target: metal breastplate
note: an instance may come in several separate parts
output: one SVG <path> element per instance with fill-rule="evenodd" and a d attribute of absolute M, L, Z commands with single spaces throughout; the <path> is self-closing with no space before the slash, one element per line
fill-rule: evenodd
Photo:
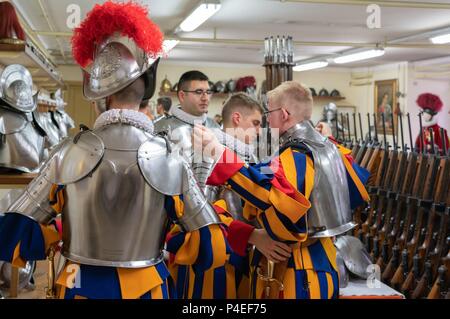
<path fill-rule="evenodd" d="M 311 150 L 314 161 L 314 186 L 310 198 L 312 206 L 307 216 L 308 220 L 309 236 L 313 238 L 335 236 L 347 232 L 356 225 L 352 222 L 352 216 L 350 206 L 350 198 L 345 167 L 341 156 L 336 146 L 326 138 L 316 131 L 309 121 L 304 121 L 285 132 L 280 138 L 280 142 L 282 146 L 299 143 L 303 143 Z"/>
<path fill-rule="evenodd" d="M 0 167 L 15 169 L 24 172 L 32 172 L 38 168 L 40 163 L 45 159 L 45 137 L 39 133 L 33 125 L 33 121 L 31 113 L 25 113 L 21 114 L 0 108 L 0 134 L 1 139 L 0 144 Z"/>
<path fill-rule="evenodd" d="M 62 139 L 68 136 L 68 130 L 66 124 L 64 123 L 63 116 L 57 112 L 55 111 L 56 112 L 51 112 L 51 114 L 52 122 L 54 123 L 58 130 L 59 136 Z"/>
<path fill-rule="evenodd" d="M 35 112 L 36 118 L 37 123 L 40 125 L 47 135 L 49 148 L 51 149 L 55 146 L 60 142 L 60 135 L 58 129 L 53 123 L 51 118 L 51 114 L 48 112 Z"/>
<path fill-rule="evenodd" d="M 75 124 L 73 120 L 66 112 L 61 110 L 57 110 L 55 113 L 54 111 L 55 117 L 60 124 L 60 128 L 61 134 L 63 138 L 68 136 L 69 134 L 70 129 L 74 128 Z"/>
<path fill-rule="evenodd" d="M 197 180 L 199 187 L 200 187 L 208 200 L 215 198 L 214 191 L 210 186 L 206 185 L 206 181 L 210 174 L 213 168 L 213 161 L 208 161 L 207 159 L 201 160 L 194 158 L 194 152 L 192 142 L 192 136 L 193 126 L 181 120 L 174 116 L 170 116 L 155 123 L 155 132 L 159 133 L 162 132 L 167 132 L 167 136 L 170 141 L 176 145 L 173 147 L 181 148 L 186 159 L 191 165 L 192 170 Z M 210 121 L 206 121 L 204 126 L 210 127 Z"/>
<path fill-rule="evenodd" d="M 163 260 L 162 250 L 167 222 L 167 218 L 164 208 L 164 195 L 152 188 L 145 180 L 137 163 L 137 152 L 140 145 L 152 138 L 150 134 L 130 125 L 112 124 L 93 131 L 104 145 L 104 154 L 99 164 L 90 175 L 74 183 L 67 184 L 65 189 L 66 195 L 66 201 L 63 213 L 63 255 L 70 260 L 85 264 L 105 266 L 133 268 L 144 267 L 156 264 Z"/>

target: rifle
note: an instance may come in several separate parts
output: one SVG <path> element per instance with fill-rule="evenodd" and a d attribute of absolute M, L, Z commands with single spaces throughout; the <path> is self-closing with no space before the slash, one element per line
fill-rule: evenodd
<path fill-rule="evenodd" d="M 388 264 L 387 264 L 385 269 L 382 273 L 382 278 L 383 282 L 388 283 L 389 283 L 391 279 L 396 271 L 399 264 L 399 254 L 400 250 L 398 246 L 394 246 L 392 250 L 392 257 Z"/>
<path fill-rule="evenodd" d="M 393 136 L 394 147 L 393 150 L 389 151 L 388 167 L 386 173 L 383 187 L 377 191 L 380 200 L 379 213 L 386 211 L 385 217 L 379 219 L 380 224 L 378 224 L 378 235 L 381 241 L 386 240 L 386 234 L 390 232 L 393 221 L 391 217 L 393 212 L 394 200 L 399 190 L 400 184 L 400 179 L 402 178 L 403 168 L 399 166 L 399 157 L 400 155 L 397 149 L 395 134 Z M 391 117 L 392 123 L 391 122 L 393 133 L 395 130 L 393 117 Z M 386 199 L 387 201 L 387 207 L 386 204 Z M 386 210 L 383 208 L 386 207 Z"/>
<path fill-rule="evenodd" d="M 408 274 L 408 252 L 405 248 L 402 252 L 401 259 L 400 267 L 398 267 L 391 279 L 390 284 L 391 287 L 397 290 L 399 290 L 404 281 Z"/>
<path fill-rule="evenodd" d="M 353 120 L 354 126 L 354 135 L 355 137 L 353 143 L 352 151 L 351 156 L 352 154 L 353 159 L 357 160 L 357 154 L 359 153 L 360 145 L 361 147 L 360 141 L 358 141 L 357 129 L 356 124 L 356 114 L 354 113 L 352 113 Z"/>
<path fill-rule="evenodd" d="M 366 144 L 367 148 L 365 152 L 363 157 L 362 157 L 360 162 L 359 162 L 361 167 L 367 168 L 369 161 L 372 157 L 373 152 L 377 144 L 375 139 L 372 139 L 370 128 L 370 115 L 371 114 L 367 113 L 368 123 L 369 130 L 368 131 L 368 140 Z"/>
<path fill-rule="evenodd" d="M 376 219 L 370 228 L 370 235 L 373 237 L 377 235 L 380 228 L 382 222 L 383 208 L 384 198 L 386 191 L 389 187 L 390 177 L 392 176 L 394 168 L 394 161 L 390 161 L 390 156 L 389 145 L 387 141 L 386 134 L 385 124 L 384 119 L 384 113 L 381 113 L 383 127 L 384 145 L 384 150 L 382 151 L 381 168 L 382 168 L 381 175 L 381 180 L 376 190 L 376 195 L 377 201 L 376 210 L 375 208 Z"/>
<path fill-rule="evenodd" d="M 448 269 L 444 266 L 446 265 L 441 265 L 438 270 L 438 277 L 429 293 L 427 297 L 427 299 L 444 299 L 447 291 L 447 287 Z"/>
<path fill-rule="evenodd" d="M 355 158 L 356 163 L 358 163 L 358 165 L 362 166 L 361 163 L 367 149 L 367 146 L 370 140 L 366 140 L 363 135 L 362 124 L 361 113 L 358 113 L 358 117 L 360 130 L 360 135 L 359 146 L 358 151 Z M 355 126 L 355 133 L 356 131 L 356 124 Z"/>
<path fill-rule="evenodd" d="M 375 196 L 378 189 L 382 182 L 384 174 L 386 158 L 385 154 L 387 154 L 380 143 L 376 147 L 372 147 L 373 151 L 370 159 L 367 165 L 366 169 L 370 172 L 370 176 L 368 182 L 368 191 L 371 195 L 371 200 L 369 205 L 366 209 L 367 217 L 366 221 L 361 225 L 361 232 L 363 233 L 358 234 L 360 238 L 364 238 L 363 242 L 365 242 L 368 252 L 372 251 L 370 244 L 372 244 L 372 236 L 373 236 L 370 232 L 370 227 L 372 226 L 375 213 L 376 209 L 377 197 Z M 370 123 L 370 115 L 368 114 L 369 125 Z M 367 151 L 365 157 L 371 152 Z"/>
<path fill-rule="evenodd" d="M 346 113 L 347 126 L 348 134 L 348 142 L 349 140 L 348 148 L 351 149 L 353 148 L 354 142 L 351 137 L 351 131 L 350 124 L 349 113 Z"/>
<path fill-rule="evenodd" d="M 428 293 L 431 289 L 432 283 L 433 285 L 431 270 L 432 266 L 430 261 L 427 261 L 425 264 L 424 274 L 418 282 L 415 289 L 414 290 L 411 295 L 412 300 L 413 299 L 418 299 L 420 296 L 428 294 Z"/>
<path fill-rule="evenodd" d="M 413 196 L 408 198 L 409 202 L 408 201 L 407 223 L 409 224 L 404 226 L 408 228 L 408 234 L 404 237 L 409 240 L 406 244 L 410 261 L 417 257 L 419 264 L 419 271 L 408 275 L 409 276 L 413 275 L 415 279 L 415 283 L 419 284 L 419 278 L 415 276 L 420 274 L 420 256 L 416 255 L 419 244 L 425 240 L 426 228 L 423 228 L 424 216 L 431 207 L 432 200 L 436 185 L 435 181 L 437 176 L 439 165 L 439 159 L 429 154 L 425 154 L 425 149 L 422 149 L 421 160 L 421 172 L 415 177 L 417 182 L 417 177 L 425 181 L 420 183 L 423 191 L 418 193 L 420 195 L 416 197 Z M 411 281 L 409 281 L 409 286 L 404 284 L 401 289 L 406 294 L 412 291 Z M 426 173 L 426 177 L 422 178 L 424 170 Z M 423 281 L 420 287 L 423 290 Z M 414 214 L 416 218 L 412 218 Z M 430 277 L 431 275 L 431 267 L 430 269 Z M 421 117 L 418 118 L 421 122 Z"/>
<path fill-rule="evenodd" d="M 397 240 L 399 247 L 403 248 L 402 242 L 406 241 L 404 237 L 400 237 L 401 231 L 404 227 L 406 217 L 405 212 L 405 207 L 408 196 L 413 195 L 413 189 L 414 181 L 417 169 L 417 159 L 418 155 L 415 149 L 411 148 L 411 152 L 407 155 L 408 148 L 404 142 L 403 135 L 403 127 L 400 115 L 400 121 L 402 137 L 402 143 L 404 148 L 402 153 L 400 156 L 399 164 L 400 170 L 404 168 L 405 169 L 404 173 L 400 171 L 396 177 L 403 181 L 395 198 L 396 205 L 392 229 L 387 237 L 389 248 L 390 251 Z M 407 116 L 410 135 L 409 138 L 412 143 L 411 126 L 411 122 L 408 112 Z M 399 180 L 394 180 L 394 185 L 400 182 Z M 402 164 L 404 160 L 406 160 L 406 164 Z"/>
<path fill-rule="evenodd" d="M 446 207 L 450 206 L 450 199 L 448 195 L 450 179 L 450 159 L 446 156 L 440 157 L 438 172 L 438 178 L 436 178 L 434 188 L 434 202 L 428 213 L 427 229 L 425 238 L 422 244 L 417 250 L 417 253 L 422 261 L 426 259 L 430 259 L 432 264 L 432 278 L 436 276 L 439 259 L 442 257 L 441 255 L 445 246 L 445 240 L 448 229 L 448 218 L 445 214 Z"/>

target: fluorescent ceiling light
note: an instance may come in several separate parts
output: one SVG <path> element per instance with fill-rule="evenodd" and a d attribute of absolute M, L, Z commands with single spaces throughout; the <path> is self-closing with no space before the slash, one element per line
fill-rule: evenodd
<path fill-rule="evenodd" d="M 314 62 L 313 62 L 298 64 L 295 66 L 293 68 L 294 71 L 299 71 L 297 72 L 303 71 L 321 68 L 328 66 L 328 62 L 326 61 L 316 61 Z"/>
<path fill-rule="evenodd" d="M 385 53 L 384 49 L 373 49 L 371 50 L 367 50 L 354 53 L 350 53 L 334 58 L 333 61 L 335 63 L 340 64 L 358 61 L 367 59 L 381 56 Z"/>
<path fill-rule="evenodd" d="M 179 40 L 175 40 L 171 39 L 173 40 L 164 40 L 163 43 L 163 51 L 166 55 L 167 54 L 179 43 Z"/>
<path fill-rule="evenodd" d="M 190 32 L 194 30 L 211 17 L 221 8 L 221 3 L 202 3 L 180 24 L 179 29 L 184 32 Z"/>
<path fill-rule="evenodd" d="M 437 36 L 430 38 L 431 42 L 434 44 L 441 44 L 450 43 L 450 32 L 449 34 L 445 34 L 443 35 Z"/>

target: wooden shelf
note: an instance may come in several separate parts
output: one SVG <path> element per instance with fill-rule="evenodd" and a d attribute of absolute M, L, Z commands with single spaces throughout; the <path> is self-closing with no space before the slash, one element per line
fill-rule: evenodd
<path fill-rule="evenodd" d="M 35 173 L 21 173 L 23 174 L 17 173 L 19 174 L 0 174 L 0 185 L 27 185 L 38 175 Z"/>
<path fill-rule="evenodd" d="M 30 72 L 36 85 L 39 86 L 57 86 L 64 87 L 64 83 L 61 76 L 58 72 L 55 66 L 52 65 L 37 48 L 28 43 L 0 43 L 0 64 L 6 66 L 13 64 L 20 64 L 27 68 Z"/>
<path fill-rule="evenodd" d="M 225 99 L 229 97 L 230 93 L 214 93 L 212 96 L 212 98 L 221 98 Z M 164 96 L 173 97 L 177 97 L 177 92 L 172 91 L 170 92 L 166 92 L 168 93 L 163 92 L 159 92 L 159 96 L 161 97 Z"/>
<path fill-rule="evenodd" d="M 316 101 L 338 101 L 346 99 L 344 98 L 346 97 L 336 96 L 313 96 L 313 100 Z"/>

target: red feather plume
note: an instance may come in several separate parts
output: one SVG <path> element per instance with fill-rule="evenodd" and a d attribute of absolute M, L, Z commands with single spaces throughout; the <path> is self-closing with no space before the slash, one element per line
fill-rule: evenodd
<path fill-rule="evenodd" d="M 139 47 L 147 53 L 155 56 L 162 51 L 163 38 L 163 34 L 160 29 L 148 16 L 148 11 L 143 7 L 132 2 L 124 3 L 116 3 L 109 1 L 101 5 L 97 5 L 88 13 L 86 18 L 79 27 L 75 29 L 72 41 L 72 50 L 74 59 L 81 67 L 85 67 L 92 62 L 94 53 L 97 45 L 101 43 L 114 33 L 119 32 L 123 35 L 133 39 Z"/>
<path fill-rule="evenodd" d="M 417 105 L 423 109 L 430 109 L 436 113 L 442 110 L 443 104 L 443 103 L 439 97 L 439 96 L 429 93 L 422 93 L 424 94 L 420 94 L 416 101 Z"/>

